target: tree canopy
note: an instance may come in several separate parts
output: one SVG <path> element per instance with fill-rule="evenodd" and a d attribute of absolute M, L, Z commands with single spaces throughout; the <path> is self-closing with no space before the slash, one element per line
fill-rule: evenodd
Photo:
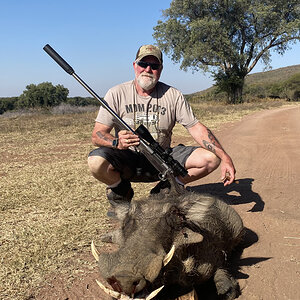
<path fill-rule="evenodd" d="M 245 77 L 261 59 L 266 66 L 270 66 L 270 49 L 282 55 L 289 48 L 290 44 L 300 39 L 300 5 L 299 0 L 173 0 L 169 8 L 163 11 L 163 21 L 159 19 L 153 35 L 161 49 L 170 56 L 173 61 L 181 64 L 181 69 L 191 68 L 196 71 L 201 70 L 213 72 L 217 85 L 228 94 L 229 102 L 236 103 L 241 97 Z"/>
<path fill-rule="evenodd" d="M 33 84 L 27 85 L 26 88 L 20 96 L 17 105 L 22 108 L 23 107 L 50 107 L 58 105 L 62 102 L 66 101 L 69 91 L 69 90 L 62 85 L 59 84 L 55 86 L 49 82 L 44 82 L 37 85 Z"/>

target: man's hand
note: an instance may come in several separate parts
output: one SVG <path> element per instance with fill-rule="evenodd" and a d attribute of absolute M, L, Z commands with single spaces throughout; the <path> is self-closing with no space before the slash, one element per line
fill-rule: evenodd
<path fill-rule="evenodd" d="M 118 134 L 119 141 L 118 148 L 122 150 L 127 149 L 132 146 L 138 146 L 139 144 L 139 137 L 135 134 L 130 131 L 125 130 L 121 130 Z"/>
<path fill-rule="evenodd" d="M 224 186 L 226 186 L 234 182 L 235 180 L 235 175 L 236 171 L 232 161 L 230 157 L 228 156 L 226 159 L 221 161 L 221 181 L 223 182 Z"/>

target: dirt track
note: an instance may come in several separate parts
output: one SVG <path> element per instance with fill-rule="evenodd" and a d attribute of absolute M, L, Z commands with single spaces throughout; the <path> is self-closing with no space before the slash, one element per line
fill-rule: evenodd
<path fill-rule="evenodd" d="M 266 299 L 289 299 L 296 300 L 300 299 L 300 201 L 300 105 L 265 111 L 253 114 L 236 123 L 227 125 L 220 131 L 216 135 L 232 158 L 236 166 L 238 183 L 233 184 L 225 189 L 219 182 L 220 174 L 219 170 L 202 180 L 194 184 L 191 188 L 199 191 L 208 191 L 220 195 L 224 200 L 233 205 L 243 218 L 245 225 L 248 229 L 248 238 L 251 245 L 245 249 L 239 262 L 240 270 L 236 275 L 242 290 L 241 300 Z M 94 282 L 94 278 L 98 276 L 96 272 L 75 283 L 70 289 L 66 288 L 60 279 L 55 279 L 49 289 L 43 289 L 35 299 L 103 299 L 107 298 L 99 295 L 99 291 Z"/>
<path fill-rule="evenodd" d="M 220 175 L 217 171 L 201 181 L 199 189 L 207 189 L 218 193 L 231 203 L 243 218 L 245 226 L 252 230 L 252 237 L 254 244 L 244 250 L 240 264 L 242 268 L 239 278 L 239 282 L 242 289 L 242 294 L 238 299 L 294 299 L 300 299 L 300 193 L 300 106 L 283 108 L 260 112 L 247 117 L 241 121 L 229 126 L 217 134 L 227 152 L 232 156 L 237 170 L 238 184 L 234 184 L 224 191 L 220 184 L 209 184 L 213 182 L 218 182 Z"/>

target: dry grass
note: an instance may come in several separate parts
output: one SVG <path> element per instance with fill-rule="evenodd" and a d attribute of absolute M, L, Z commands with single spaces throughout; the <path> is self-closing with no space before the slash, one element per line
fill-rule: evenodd
<path fill-rule="evenodd" d="M 87 261 L 78 258 L 80 253 L 88 253 L 90 243 L 94 238 L 100 246 L 99 234 L 109 229 L 110 225 L 106 217 L 107 202 L 105 196 L 105 186 L 98 183 L 89 173 L 86 162 L 87 155 L 93 148 L 90 141 L 90 137 L 96 112 L 90 113 L 62 115 L 47 115 L 43 114 L 10 118 L 0 118 L 0 141 L 1 145 L 0 168 L 0 257 L 1 261 L 0 276 L 0 299 L 28 299 L 32 290 L 41 285 L 44 279 L 53 274 L 64 274 L 70 281 L 78 274 L 83 266 L 92 270 L 95 266 Z M 216 129 L 225 122 L 237 120 L 250 112 L 262 108 L 260 104 L 232 106 L 205 104 L 196 104 L 194 109 L 199 118 L 212 129 Z M 140 187 L 136 190 L 136 198 L 149 191 L 149 184 L 133 184 Z M 186 132 L 176 127 L 176 134 L 184 136 Z M 263 105 L 274 105 L 275 102 Z"/>

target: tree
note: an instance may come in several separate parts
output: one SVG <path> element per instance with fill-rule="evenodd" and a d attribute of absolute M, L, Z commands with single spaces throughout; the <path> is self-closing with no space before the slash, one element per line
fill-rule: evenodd
<path fill-rule="evenodd" d="M 153 36 L 156 40 L 159 47 L 170 56 L 173 61 L 182 63 L 180 68 L 186 70 L 190 68 L 195 71 L 202 70 L 206 72 L 212 72 L 217 86 L 228 94 L 228 102 L 236 103 L 241 101 L 245 76 L 252 70 L 259 60 L 262 60 L 266 67 L 270 67 L 270 49 L 283 55 L 290 45 L 300 39 L 300 7 L 299 0 L 173 0 L 169 8 L 163 11 L 164 22 L 160 19 L 154 29 Z"/>
<path fill-rule="evenodd" d="M 19 98 L 18 103 L 18 108 L 29 107 L 50 107 L 58 105 L 62 102 L 66 101 L 69 91 L 68 89 L 63 87 L 62 85 L 58 85 L 54 86 L 49 82 L 44 82 L 37 85 L 33 84 L 27 85 L 25 90 Z"/>

